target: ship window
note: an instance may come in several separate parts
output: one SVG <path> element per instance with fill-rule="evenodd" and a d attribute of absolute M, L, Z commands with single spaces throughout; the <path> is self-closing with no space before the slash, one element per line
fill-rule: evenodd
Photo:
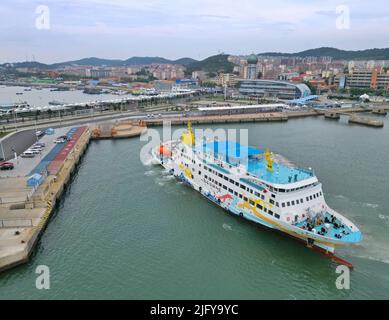
<path fill-rule="evenodd" d="M 270 199 L 269 202 L 274 205 L 274 203 L 275 203 L 273 199 Z"/>
<path fill-rule="evenodd" d="M 208 176 L 207 175 L 203 176 L 206 178 L 204 179 L 208 179 Z"/>
<path fill-rule="evenodd" d="M 290 206 L 290 202 L 287 202 L 287 206 L 289 207 Z"/>
<path fill-rule="evenodd" d="M 223 185 L 223 189 L 227 190 L 227 186 Z"/>
<path fill-rule="evenodd" d="M 241 184 L 240 187 L 244 190 L 246 190 L 246 187 L 245 186 Z"/>
<path fill-rule="evenodd" d="M 225 179 L 223 180 L 229 181 L 229 178 L 226 176 L 222 177 Z"/>
<path fill-rule="evenodd" d="M 279 192 L 285 192 L 285 189 L 279 189 Z"/>
<path fill-rule="evenodd" d="M 248 200 L 248 198 L 247 197 L 242 198 L 245 199 L 243 200 L 247 202 Z"/>
<path fill-rule="evenodd" d="M 291 205 L 294 206 L 295 205 L 295 201 L 291 201 Z"/>
<path fill-rule="evenodd" d="M 279 207 L 279 203 L 277 202 L 276 201 L 276 206 Z"/>
<path fill-rule="evenodd" d="M 322 192 L 320 190 L 320 196 L 322 196 Z"/>
<path fill-rule="evenodd" d="M 234 180 L 233 179 L 229 179 L 229 182 L 232 184 L 234 184 Z"/>
<path fill-rule="evenodd" d="M 239 187 L 239 182 L 235 182 L 235 185 Z"/>
<path fill-rule="evenodd" d="M 260 194 L 257 192 L 255 192 L 255 196 L 260 197 Z"/>
<path fill-rule="evenodd" d="M 254 201 L 252 200 L 249 201 L 250 205 L 255 205 Z"/>
<path fill-rule="evenodd" d="M 312 195 L 309 197 L 311 201 L 312 199 L 313 201 L 313 196 Z"/>
<path fill-rule="evenodd" d="M 265 212 L 267 212 L 267 208 L 265 206 L 264 211 Z"/>
<path fill-rule="evenodd" d="M 309 197 L 306 197 L 306 201 L 309 201 Z"/>
<path fill-rule="evenodd" d="M 199 171 L 198 174 L 201 175 L 201 171 Z"/>
<path fill-rule="evenodd" d="M 300 199 L 301 205 L 303 203 L 303 199 Z"/>
<path fill-rule="evenodd" d="M 265 196 L 263 195 L 261 195 L 261 199 L 264 200 L 265 200 Z"/>
<path fill-rule="evenodd" d="M 268 214 L 269 212 L 269 215 L 273 215 L 273 211 L 269 210 Z"/>
<path fill-rule="evenodd" d="M 271 197 L 275 198 L 275 195 L 273 194 L 271 194 Z"/>
<path fill-rule="evenodd" d="M 238 196 L 238 194 L 235 190 L 234 192 L 234 195 L 237 196 Z"/>
<path fill-rule="evenodd" d="M 256 205 L 258 209 L 263 210 L 263 209 L 262 205 L 258 204 Z"/>
<path fill-rule="evenodd" d="M 239 194 L 239 198 L 242 199 L 243 198 L 242 194 Z"/>
<path fill-rule="evenodd" d="M 219 173 L 218 175 L 219 177 L 223 177 L 223 175 Z"/>
<path fill-rule="evenodd" d="M 285 203 L 282 203 L 282 207 L 285 208 Z"/>
<path fill-rule="evenodd" d="M 233 190 L 231 189 L 227 190 L 231 193 L 233 193 Z"/>
<path fill-rule="evenodd" d="M 220 183 L 218 183 L 221 188 L 222 184 L 219 182 Z"/>
<path fill-rule="evenodd" d="M 280 219 L 280 215 L 276 213 L 274 216 L 276 217 L 274 218 Z"/>
<path fill-rule="evenodd" d="M 299 204 L 300 202 L 298 198 L 296 201 L 296 204 Z"/>

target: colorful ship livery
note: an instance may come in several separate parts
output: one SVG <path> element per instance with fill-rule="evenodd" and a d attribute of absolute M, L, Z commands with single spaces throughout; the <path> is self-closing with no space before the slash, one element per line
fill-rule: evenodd
<path fill-rule="evenodd" d="M 316 248 L 333 256 L 336 247 L 359 243 L 362 239 L 362 235 L 358 227 L 345 217 L 328 206 L 322 190 L 322 186 L 312 169 L 301 168 L 294 165 L 280 155 L 272 153 L 268 150 L 262 150 L 232 141 L 195 141 L 195 136 L 189 123 L 188 129 L 182 136 L 181 141 L 170 141 L 162 144 L 152 151 L 153 155 L 156 161 L 178 178 L 224 209 L 231 213 L 273 229 L 280 231 L 305 242 L 309 247 Z"/>

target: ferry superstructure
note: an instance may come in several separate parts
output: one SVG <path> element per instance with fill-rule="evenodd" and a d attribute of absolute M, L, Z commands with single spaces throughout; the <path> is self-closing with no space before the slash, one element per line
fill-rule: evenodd
<path fill-rule="evenodd" d="M 277 230 L 305 242 L 307 246 L 333 255 L 336 247 L 341 246 L 355 244 L 362 240 L 362 234 L 356 225 L 348 219 L 328 206 L 325 200 L 321 184 L 312 169 L 299 168 L 291 163 L 281 156 L 268 151 L 242 145 L 233 141 L 195 141 L 195 136 L 189 123 L 188 130 L 184 133 L 179 141 L 170 141 L 162 144 L 152 151 L 154 159 L 175 176 L 216 204 L 231 213 L 260 224 L 269 228 Z"/>

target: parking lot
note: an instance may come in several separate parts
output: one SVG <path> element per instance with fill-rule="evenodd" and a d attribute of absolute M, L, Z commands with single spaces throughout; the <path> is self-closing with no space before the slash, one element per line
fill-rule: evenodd
<path fill-rule="evenodd" d="M 14 159 L 8 160 L 14 164 L 14 170 L 6 170 L 4 171 L 0 170 L 0 178 L 13 177 L 24 177 L 29 175 L 30 173 L 40 162 L 52 149 L 55 145 L 54 140 L 59 136 L 64 135 L 72 128 L 70 127 L 55 129 L 54 135 L 45 135 L 41 138 L 38 141 L 46 144 L 45 148 L 42 150 L 41 154 L 37 154 L 34 158 L 23 158 L 19 155 L 16 160 Z M 24 149 L 26 150 L 33 144 L 36 142 L 36 140 L 29 145 Z"/>

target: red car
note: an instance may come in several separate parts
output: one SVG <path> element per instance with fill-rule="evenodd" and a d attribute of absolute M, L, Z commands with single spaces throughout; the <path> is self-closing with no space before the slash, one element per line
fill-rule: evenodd
<path fill-rule="evenodd" d="M 10 170 L 14 169 L 14 164 L 11 162 L 0 162 L 0 170 Z"/>

